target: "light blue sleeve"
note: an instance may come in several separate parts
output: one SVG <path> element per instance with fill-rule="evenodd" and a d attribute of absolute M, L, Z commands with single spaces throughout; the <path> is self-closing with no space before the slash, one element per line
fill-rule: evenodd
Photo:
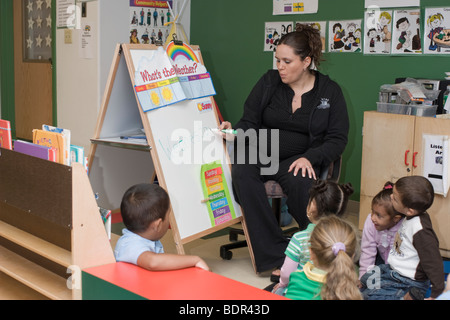
<path fill-rule="evenodd" d="M 132 233 L 127 230 L 124 230 L 124 234 L 118 241 L 116 245 L 114 250 L 115 256 L 117 262 L 126 262 L 137 265 L 137 261 L 140 255 L 145 252 L 149 251 L 157 253 L 163 253 L 162 246 L 159 241 L 155 242 L 145 239 L 137 235 Z"/>

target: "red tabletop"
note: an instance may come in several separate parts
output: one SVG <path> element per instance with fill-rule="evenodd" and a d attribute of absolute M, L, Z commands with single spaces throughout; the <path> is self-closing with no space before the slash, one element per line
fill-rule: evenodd
<path fill-rule="evenodd" d="M 202 269 L 193 267 L 179 270 L 169 271 L 149 271 L 132 264 L 118 262 L 97 267 L 89 268 L 83 271 L 150 300 L 280 300 L 285 298 L 260 289 L 225 277 Z"/>

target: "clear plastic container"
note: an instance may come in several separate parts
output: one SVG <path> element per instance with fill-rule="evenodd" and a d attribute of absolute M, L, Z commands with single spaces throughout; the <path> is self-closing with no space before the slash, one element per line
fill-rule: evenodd
<path fill-rule="evenodd" d="M 435 117 L 436 115 L 437 105 L 427 106 L 429 105 L 413 105 L 399 104 L 391 103 L 377 102 L 377 111 L 379 112 L 399 114 L 411 115 L 427 117 Z"/>

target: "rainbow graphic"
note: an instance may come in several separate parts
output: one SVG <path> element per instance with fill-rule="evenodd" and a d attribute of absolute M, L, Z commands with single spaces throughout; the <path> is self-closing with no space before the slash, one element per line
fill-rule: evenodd
<path fill-rule="evenodd" d="M 193 61 L 199 63 L 199 61 L 195 53 L 191 47 L 183 43 L 183 45 L 176 45 L 172 40 L 166 48 L 166 52 L 169 57 L 175 62 L 177 59 L 182 58 Z"/>

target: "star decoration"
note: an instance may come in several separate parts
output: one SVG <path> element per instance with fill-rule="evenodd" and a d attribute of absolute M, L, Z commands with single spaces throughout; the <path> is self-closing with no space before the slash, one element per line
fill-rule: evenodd
<path fill-rule="evenodd" d="M 42 42 L 43 40 L 40 35 L 40 33 L 36 39 L 36 47 L 41 47 Z"/>
<path fill-rule="evenodd" d="M 31 48 L 33 43 L 33 39 L 32 41 L 31 36 L 29 36 L 29 38 L 27 40 L 27 48 Z"/>
<path fill-rule="evenodd" d="M 43 21 L 39 15 L 36 20 L 37 26 L 39 28 L 43 27 L 42 26 L 42 21 Z"/>
<path fill-rule="evenodd" d="M 48 47 L 52 46 L 51 45 L 52 39 L 49 33 L 45 39 L 47 48 Z"/>
<path fill-rule="evenodd" d="M 29 0 L 28 3 L 27 8 L 29 13 L 33 11 L 33 4 L 31 0 Z"/>
<path fill-rule="evenodd" d="M 52 23 L 51 15 L 49 13 L 49 15 L 46 19 L 47 27 L 51 27 L 52 26 L 51 22 Z"/>
<path fill-rule="evenodd" d="M 51 0 L 45 0 L 46 6 L 47 8 L 51 8 Z"/>
<path fill-rule="evenodd" d="M 37 4 L 37 8 L 38 10 L 42 10 L 42 5 L 44 1 L 42 0 L 37 0 L 36 3 Z"/>
<path fill-rule="evenodd" d="M 34 21 L 31 16 L 28 20 L 28 27 L 29 29 L 33 29 L 34 25 Z"/>

